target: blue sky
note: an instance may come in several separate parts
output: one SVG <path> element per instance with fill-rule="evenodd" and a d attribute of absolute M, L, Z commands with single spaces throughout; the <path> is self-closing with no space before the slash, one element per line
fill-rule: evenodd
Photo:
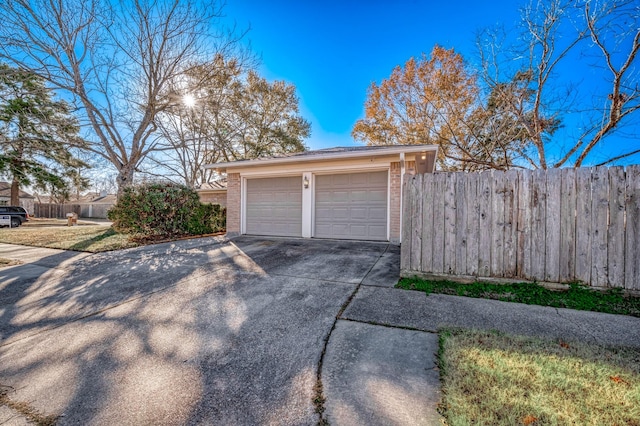
<path fill-rule="evenodd" d="M 519 10 L 528 0 L 496 0 L 492 1 L 450 0 L 348 1 L 229 0 L 224 10 L 229 23 L 235 22 L 239 28 L 251 27 L 245 41 L 251 43 L 252 50 L 262 58 L 260 73 L 270 80 L 285 80 L 295 85 L 300 99 L 301 114 L 312 123 L 312 136 L 305 142 L 310 149 L 358 144 L 349 135 L 356 121 L 364 116 L 364 104 L 368 86 L 389 76 L 395 66 L 404 64 L 410 57 L 419 57 L 424 51 L 428 56 L 435 44 L 454 49 L 472 64 L 477 60 L 476 35 L 479 31 L 499 24 L 511 31 L 510 36 L 516 37 L 514 30 L 521 19 Z M 596 50 L 585 57 L 576 52 L 575 59 L 580 61 L 580 67 L 570 61 L 563 63 L 561 71 L 577 87 L 590 89 L 579 93 L 586 98 L 606 96 L 610 89 L 608 84 L 602 85 L 602 70 L 591 67 L 589 62 L 600 54 Z M 617 135 L 608 138 L 602 146 L 593 151 L 584 165 L 591 165 L 633 149 L 639 144 L 640 120 L 636 120 L 636 124 Z M 553 151 L 560 152 L 573 144 L 580 130 L 581 113 L 563 117 L 565 126 L 555 135 L 548 160 L 553 161 Z M 616 164 L 636 163 L 640 161 L 639 154 Z"/>
<path fill-rule="evenodd" d="M 294 84 L 298 91 L 302 115 L 312 123 L 312 134 L 306 144 L 312 149 L 356 144 L 349 134 L 356 120 L 363 117 L 367 86 L 374 81 L 379 82 L 390 75 L 392 68 L 423 52 L 428 54 L 435 44 L 455 49 L 468 59 L 473 60 L 476 30 L 501 22 L 510 25 L 519 19 L 517 4 L 512 1 L 420 1 L 416 0 L 384 1 L 287 1 L 229 0 L 224 10 L 229 20 L 235 20 L 240 28 L 252 27 L 246 39 L 251 41 L 253 51 L 262 57 L 261 73 L 268 79 L 282 79 Z"/>

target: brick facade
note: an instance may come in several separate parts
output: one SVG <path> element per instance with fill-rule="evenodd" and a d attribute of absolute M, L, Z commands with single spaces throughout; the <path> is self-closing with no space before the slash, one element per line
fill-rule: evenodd
<path fill-rule="evenodd" d="M 226 199 L 227 207 L 227 236 L 235 236 L 240 235 L 241 227 L 241 220 L 240 216 L 241 212 L 241 179 L 239 173 L 228 173 L 227 178 L 227 195 Z"/>
<path fill-rule="evenodd" d="M 201 202 L 204 203 L 220 204 L 221 206 L 226 207 L 227 205 L 227 191 L 209 191 L 203 190 L 205 191 L 198 191 L 199 197 Z"/>

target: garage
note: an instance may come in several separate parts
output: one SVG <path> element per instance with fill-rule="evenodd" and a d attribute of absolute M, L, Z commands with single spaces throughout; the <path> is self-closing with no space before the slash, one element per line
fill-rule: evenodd
<path fill-rule="evenodd" d="M 279 156 L 240 160 L 205 166 L 226 177 L 227 191 L 227 236 L 231 237 L 245 234 L 274 236 L 385 241 L 396 244 L 401 242 L 402 218 L 402 187 L 404 176 L 419 173 L 433 173 L 438 146 L 432 145 L 392 145 L 388 146 L 359 146 L 337 147 L 283 154 Z"/>
<path fill-rule="evenodd" d="M 388 178 L 388 171 L 317 175 L 315 181 L 315 217 L 314 237 L 321 238 L 356 239 L 369 240 L 387 240 L 387 218 L 388 202 L 387 198 Z"/>
<path fill-rule="evenodd" d="M 291 177 L 257 178 L 247 179 L 246 184 L 246 233 L 254 235 L 279 236 L 302 236 L 302 187 L 300 175 Z"/>

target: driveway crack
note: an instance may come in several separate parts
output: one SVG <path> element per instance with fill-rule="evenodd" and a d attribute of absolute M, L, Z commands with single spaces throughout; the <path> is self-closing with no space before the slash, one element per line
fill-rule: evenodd
<path fill-rule="evenodd" d="M 330 425 L 325 416 L 325 406 L 326 398 L 324 394 L 322 379 L 322 368 L 329 341 L 332 334 L 336 327 L 337 322 L 356 295 L 365 279 L 377 263 L 389 249 L 389 245 L 388 244 L 375 261 L 363 276 L 363 277 L 357 284 L 354 290 L 343 304 L 335 317 L 331 328 L 325 338 L 317 369 L 317 377 L 316 384 L 314 388 L 314 396 L 313 401 L 315 408 L 315 410 L 319 417 L 317 425 L 320 426 Z"/>
<path fill-rule="evenodd" d="M 56 415 L 47 415 L 43 414 L 31 405 L 25 402 L 12 400 L 8 396 L 9 390 L 14 390 L 10 387 L 0 385 L 0 406 L 5 406 L 20 414 L 26 420 L 37 425 L 44 426 L 51 426 L 55 425 L 60 416 Z"/>

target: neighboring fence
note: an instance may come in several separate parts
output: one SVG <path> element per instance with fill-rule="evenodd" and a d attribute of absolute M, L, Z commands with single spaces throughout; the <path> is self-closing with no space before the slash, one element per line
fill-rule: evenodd
<path fill-rule="evenodd" d="M 401 266 L 403 277 L 418 274 L 508 278 L 555 283 L 580 281 L 594 287 L 620 287 L 629 290 L 640 290 L 640 166 L 630 166 L 625 170 L 621 167 L 602 167 L 592 168 L 470 173 L 441 173 L 406 176 L 403 188 L 403 240 L 401 250 Z"/>
<path fill-rule="evenodd" d="M 66 218 L 66 213 L 76 213 L 79 217 L 88 218 L 96 218 L 107 219 L 107 211 L 114 205 L 108 204 L 89 204 L 85 203 L 81 204 L 63 204 L 41 203 L 36 203 L 34 206 L 34 214 L 36 217 L 47 218 Z"/>
<path fill-rule="evenodd" d="M 80 212 L 79 217 L 86 218 L 97 218 L 106 219 L 108 210 L 112 208 L 114 204 L 80 204 Z"/>

